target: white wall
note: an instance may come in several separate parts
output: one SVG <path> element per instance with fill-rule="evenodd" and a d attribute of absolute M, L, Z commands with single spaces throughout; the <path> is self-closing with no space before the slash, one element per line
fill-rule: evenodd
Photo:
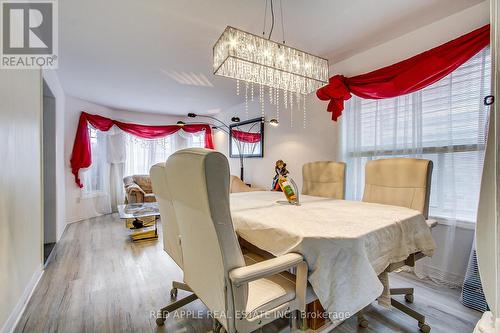
<path fill-rule="evenodd" d="M 69 96 L 67 96 L 65 106 L 65 130 L 64 161 L 65 193 L 66 197 L 65 208 L 66 212 L 65 223 L 71 223 L 101 215 L 96 209 L 95 200 L 97 199 L 93 197 L 83 197 L 81 189 L 76 185 L 74 177 L 71 171 L 70 160 L 77 128 L 79 118 L 82 111 L 92 114 L 96 114 L 125 122 L 131 122 L 150 125 L 163 125 L 174 124 L 182 118 L 165 115 L 117 110 Z"/>
<path fill-rule="evenodd" d="M 442 44 L 489 23 L 489 2 L 486 1 L 455 14 L 447 17 L 409 33 L 357 54 L 331 66 L 331 74 L 339 73 L 349 77 L 371 71 L 395 63 Z M 440 225 L 433 229 L 433 235 L 437 245 L 437 250 L 433 258 L 426 263 L 434 274 L 438 275 L 445 271 L 454 279 L 450 282 L 460 285 L 465 275 L 474 234 L 474 225 L 460 226 L 454 230 L 455 242 L 449 252 L 454 254 L 448 257 L 443 249 L 450 246 L 448 225 Z M 346 108 L 345 112 L 350 112 Z"/>
<path fill-rule="evenodd" d="M 284 105 L 280 105 L 280 123 L 277 128 L 266 124 L 264 142 L 264 158 L 248 158 L 244 160 L 245 172 L 245 182 L 255 186 L 271 188 L 273 178 L 275 174 L 274 168 L 276 160 L 281 159 L 285 161 L 292 177 L 301 189 L 302 183 L 302 165 L 307 162 L 322 160 L 336 160 L 337 154 L 337 124 L 330 120 L 330 114 L 326 112 L 326 103 L 319 100 L 312 94 L 307 97 L 306 120 L 306 128 L 303 128 L 303 111 L 294 106 L 293 118 L 294 122 L 293 127 L 290 126 L 290 109 L 284 109 Z M 230 124 L 230 117 L 237 116 L 246 121 L 244 103 L 224 111 L 216 116 L 220 119 Z M 228 156 L 228 135 L 221 131 L 214 131 L 214 138 L 215 148 Z M 255 102 L 250 102 L 249 109 L 249 118 L 261 117 L 261 112 L 256 98 Z M 239 158 L 228 158 L 232 174 L 239 176 L 240 172 Z M 268 97 L 266 93 L 266 120 L 276 118 L 276 107 L 267 103 Z"/>
<path fill-rule="evenodd" d="M 65 137 L 64 133 L 65 127 L 65 94 L 55 71 L 51 70 L 45 70 L 43 73 L 43 78 L 47 84 L 56 99 L 56 182 L 56 229 L 57 241 L 61 237 L 66 225 L 65 210 L 65 160 L 64 149 Z"/>
<path fill-rule="evenodd" d="M 41 134 L 42 88 L 40 71 L 28 70 L 2 70 L 0 76 L 0 154 L 2 161 L 0 167 L 0 309 L 0 331 L 12 331 L 23 308 L 41 275 L 42 269 L 42 237 Z"/>
<path fill-rule="evenodd" d="M 346 76 L 352 76 L 368 72 L 400 61 L 440 45 L 489 23 L 489 1 L 485 1 L 462 11 L 425 26 L 418 29 L 365 51 L 359 53 L 349 58 L 332 65 L 330 73 L 340 73 Z"/>
<path fill-rule="evenodd" d="M 112 118 L 121 121 L 141 124 L 150 125 L 171 125 L 175 124 L 180 120 L 185 120 L 184 117 L 173 116 L 160 114 L 147 113 L 130 111 L 122 110 L 112 110 Z M 191 119 L 187 121 L 193 121 Z"/>

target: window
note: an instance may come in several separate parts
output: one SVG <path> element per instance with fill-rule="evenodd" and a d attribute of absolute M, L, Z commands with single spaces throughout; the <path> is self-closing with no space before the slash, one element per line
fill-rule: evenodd
<path fill-rule="evenodd" d="M 92 165 L 87 169 L 82 172 L 83 190 L 84 195 L 93 195 L 101 193 L 105 190 L 106 157 L 105 146 L 106 148 L 106 135 L 89 125 L 89 137 L 90 137 Z"/>
<path fill-rule="evenodd" d="M 180 149 L 190 147 L 205 147 L 205 135 L 203 132 L 191 134 L 181 130 L 175 134 L 159 139 L 143 139 L 127 134 L 126 137 L 126 149 L 125 176 L 144 174 L 149 174 L 150 169 L 154 164 L 166 161 L 171 154 Z"/>
<path fill-rule="evenodd" d="M 204 148 L 205 146 L 205 135 L 204 131 L 190 134 L 191 133 L 186 133 L 182 131 L 180 131 L 180 135 L 185 138 L 186 138 L 187 143 L 187 147 L 191 147 Z"/>
<path fill-rule="evenodd" d="M 430 202 L 430 214 L 437 218 L 471 222 L 475 222 L 485 148 L 488 113 L 488 108 L 483 105 L 483 98 L 490 93 L 490 52 L 488 48 L 479 53 L 448 76 L 421 91 L 391 99 L 371 100 L 354 97 L 350 100 L 342 121 L 343 137 L 343 152 L 347 165 L 347 191 L 346 196 L 350 199 L 361 200 L 364 183 L 364 165 L 368 160 L 392 157 L 413 157 L 431 159 L 434 164 Z"/>
<path fill-rule="evenodd" d="M 132 135 L 126 134 L 126 151 L 125 174 L 126 176 L 131 175 L 149 174 L 149 171 L 152 165 L 161 162 L 165 162 L 170 155 L 174 152 L 173 136 L 168 136 L 163 138 L 151 140 L 138 138 Z"/>

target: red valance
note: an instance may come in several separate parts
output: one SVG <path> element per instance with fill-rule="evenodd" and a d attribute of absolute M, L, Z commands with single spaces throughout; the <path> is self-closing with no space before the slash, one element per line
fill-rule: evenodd
<path fill-rule="evenodd" d="M 205 147 L 210 149 L 214 148 L 212 137 L 211 127 L 207 124 L 186 124 L 182 126 L 178 125 L 171 125 L 159 126 L 134 124 L 121 122 L 97 115 L 94 115 L 82 112 L 80 117 L 73 148 L 71 159 L 71 164 L 72 172 L 75 177 L 75 181 L 79 187 L 84 187 L 79 178 L 79 169 L 90 167 L 92 162 L 91 157 L 91 147 L 89 135 L 88 122 L 95 128 L 101 131 L 108 131 L 114 125 L 126 132 L 142 138 L 153 139 L 164 137 L 175 133 L 181 129 L 186 132 L 191 133 L 196 133 L 201 131 L 205 131 Z"/>
<path fill-rule="evenodd" d="M 232 135 L 236 140 L 247 143 L 255 143 L 261 141 L 261 133 L 257 133 L 241 131 L 240 130 L 232 129 Z"/>
<path fill-rule="evenodd" d="M 322 100 L 330 100 L 327 111 L 332 113 L 332 120 L 337 121 L 344 108 L 344 101 L 351 98 L 351 93 L 366 99 L 380 99 L 396 97 L 420 90 L 436 82 L 449 74 L 489 44 L 490 40 L 490 25 L 487 25 L 442 45 L 395 64 L 364 74 L 348 78 L 341 75 L 336 75 L 330 78 L 327 85 L 317 90 L 317 97 Z"/>

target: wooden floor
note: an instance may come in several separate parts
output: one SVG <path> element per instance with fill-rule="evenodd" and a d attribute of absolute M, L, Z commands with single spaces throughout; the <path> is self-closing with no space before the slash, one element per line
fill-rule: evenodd
<path fill-rule="evenodd" d="M 15 332 L 186 332 L 210 332 L 213 323 L 207 316 L 205 306 L 198 300 L 188 305 L 168 319 L 164 327 L 157 327 L 153 313 L 169 302 L 169 291 L 173 280 L 181 281 L 181 272 L 167 254 L 163 252 L 161 240 L 132 243 L 128 240 L 128 231 L 115 214 L 70 224 L 56 247 L 55 252 L 17 327 Z M 437 286 L 428 281 L 420 281 L 407 274 L 391 274 L 392 287 L 416 285 L 415 308 L 426 314 L 433 332 L 460 333 L 470 333 L 481 314 L 465 307 L 459 302 L 459 291 Z M 416 322 L 394 309 L 385 309 L 374 303 L 367 314 L 371 325 L 366 329 L 359 328 L 355 318 L 351 318 L 332 331 L 337 333 L 358 332 L 419 332 Z M 263 332 L 289 332 L 286 321 L 266 326 Z"/>

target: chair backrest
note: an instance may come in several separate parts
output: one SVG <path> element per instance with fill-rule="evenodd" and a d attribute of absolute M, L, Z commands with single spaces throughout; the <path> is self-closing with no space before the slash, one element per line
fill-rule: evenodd
<path fill-rule="evenodd" d="M 177 264 L 181 268 L 183 267 L 182 260 L 182 251 L 181 246 L 180 233 L 177 219 L 168 189 L 166 175 L 166 163 L 159 163 L 151 167 L 150 172 L 153 190 L 159 205 L 162 227 L 164 249 Z"/>
<path fill-rule="evenodd" d="M 341 162 L 327 161 L 321 161 L 317 162 L 313 162 L 304 164 L 302 170 L 303 181 L 302 194 L 329 198 L 344 199 L 345 187 L 345 163 Z"/>
<path fill-rule="evenodd" d="M 230 193 L 248 192 L 257 191 L 261 191 L 264 189 L 256 187 L 251 187 L 243 182 L 239 177 L 232 175 L 230 177 Z"/>
<path fill-rule="evenodd" d="M 428 218 L 429 202 L 431 181 L 433 164 L 431 160 L 408 158 L 392 158 L 388 159 L 384 159 L 368 161 L 365 167 L 365 185 L 363 197 L 362 201 L 406 207 L 420 211 L 426 219 Z"/>
<path fill-rule="evenodd" d="M 232 290 L 229 280 L 229 270 L 246 265 L 234 230 L 230 212 L 229 197 L 229 182 L 230 178 L 228 161 L 224 155 L 216 151 L 198 148 L 191 148 L 178 151 L 170 156 L 166 164 L 167 184 L 177 218 L 182 241 L 182 247 L 184 280 L 194 292 L 211 311 L 225 311 L 220 313 L 229 313 L 226 318 L 232 318 L 233 305 Z M 241 286 L 244 300 L 245 304 L 248 294 L 247 286 Z M 235 323 L 231 320 L 223 320 L 227 323 L 231 321 L 230 327 Z"/>

